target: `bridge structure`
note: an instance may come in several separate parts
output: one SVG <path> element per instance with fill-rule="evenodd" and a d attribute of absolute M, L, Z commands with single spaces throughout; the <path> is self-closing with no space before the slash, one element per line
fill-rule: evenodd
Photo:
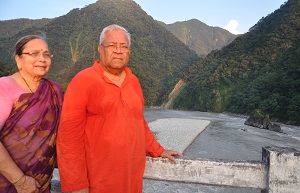
<path fill-rule="evenodd" d="M 262 150 L 262 161 L 231 161 L 211 159 L 190 159 L 186 157 L 178 158 L 174 161 L 162 158 L 155 158 L 147 157 L 144 178 L 147 179 L 162 180 L 167 181 L 189 183 L 195 183 L 207 185 L 232 187 L 239 188 L 246 188 L 259 189 L 263 193 L 300 193 L 300 151 L 292 148 L 280 147 L 264 147 Z M 61 193 L 59 179 L 52 179 L 52 193 Z"/>

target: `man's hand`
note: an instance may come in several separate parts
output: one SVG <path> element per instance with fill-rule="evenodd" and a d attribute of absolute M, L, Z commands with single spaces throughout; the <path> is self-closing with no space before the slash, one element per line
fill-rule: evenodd
<path fill-rule="evenodd" d="M 89 193 L 89 188 L 87 188 L 80 190 L 76 191 L 72 191 L 72 193 Z"/>
<path fill-rule="evenodd" d="M 182 154 L 176 151 L 170 150 L 164 150 L 164 151 L 160 156 L 164 158 L 167 158 L 172 161 L 175 161 L 175 158 L 172 156 L 184 156 Z"/>

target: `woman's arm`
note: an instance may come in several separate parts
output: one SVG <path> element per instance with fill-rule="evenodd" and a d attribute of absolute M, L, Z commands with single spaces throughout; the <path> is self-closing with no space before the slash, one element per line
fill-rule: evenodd
<path fill-rule="evenodd" d="M 11 157 L 1 142 L 0 143 L 0 172 L 4 177 L 14 185 L 17 191 L 17 192 L 22 193 L 37 191 L 40 186 L 38 182 L 33 178 L 29 176 L 26 176 L 16 164 Z"/>
<path fill-rule="evenodd" d="M 12 109 L 13 104 L 12 100 L 9 100 L 5 95 L 4 91 L 0 88 L 0 104 L 1 108 L 0 117 L 0 132 L 10 114 Z"/>
<path fill-rule="evenodd" d="M 24 174 L 14 161 L 6 149 L 3 145 L 1 141 L 0 142 L 0 173 L 9 181 L 14 185 L 16 189 L 19 193 L 32 192 L 38 189 L 40 186 L 37 181 L 33 178 L 29 176 L 24 175 Z M 15 98 L 16 100 L 15 95 L 10 93 L 4 78 L 0 80 L 0 104 L 1 108 L 0 115 L 0 132 L 4 125 L 11 112 Z"/>
<path fill-rule="evenodd" d="M 1 142 L 0 143 L 0 173 L 6 177 L 12 184 L 16 183 L 24 174 L 20 169 L 15 163 Z"/>

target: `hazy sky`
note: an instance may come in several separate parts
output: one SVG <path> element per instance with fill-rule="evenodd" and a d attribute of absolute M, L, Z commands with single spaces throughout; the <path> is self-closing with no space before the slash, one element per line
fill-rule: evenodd
<path fill-rule="evenodd" d="M 156 20 L 162 21 L 167 24 L 173 23 L 177 21 L 184 21 L 192 19 L 196 19 L 210 26 L 217 26 L 226 29 L 232 33 L 237 34 L 247 32 L 249 28 L 256 24 L 261 18 L 266 16 L 281 7 L 280 6 L 288 0 L 135 0 L 141 7 L 145 11 Z M 82 8 L 87 5 L 95 2 L 98 0 L 32 0 L 28 1 L 22 0 L 0 0 L 0 20 L 6 20 L 22 18 L 36 19 L 47 18 L 52 18 L 67 14 L 71 10 L 75 8 Z"/>

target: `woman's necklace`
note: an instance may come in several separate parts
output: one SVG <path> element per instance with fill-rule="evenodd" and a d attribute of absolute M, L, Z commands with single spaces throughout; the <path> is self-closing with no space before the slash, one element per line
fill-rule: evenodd
<path fill-rule="evenodd" d="M 23 77 L 20 72 L 20 75 L 29 89 L 32 94 L 33 92 L 27 82 Z"/>

